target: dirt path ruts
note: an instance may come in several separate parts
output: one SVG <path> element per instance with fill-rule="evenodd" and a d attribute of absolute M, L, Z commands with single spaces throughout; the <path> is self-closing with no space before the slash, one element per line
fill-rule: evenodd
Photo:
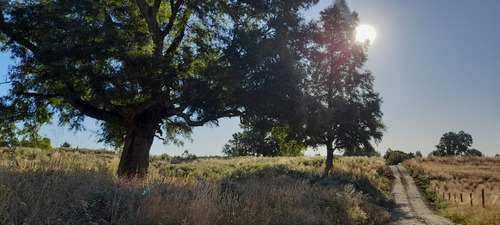
<path fill-rule="evenodd" d="M 432 225 L 451 225 L 456 224 L 451 221 L 443 217 L 437 215 L 428 208 L 423 197 L 418 190 L 413 180 L 407 170 L 402 166 L 390 166 L 390 168 L 395 177 L 395 182 L 393 187 L 392 194 L 395 204 L 395 206 L 391 213 L 393 220 L 392 225 L 400 224 L 405 225 L 417 225 L 421 224 Z"/>

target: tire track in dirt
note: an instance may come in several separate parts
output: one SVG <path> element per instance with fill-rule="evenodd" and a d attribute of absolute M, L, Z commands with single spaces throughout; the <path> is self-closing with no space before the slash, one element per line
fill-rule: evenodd
<path fill-rule="evenodd" d="M 399 224 L 404 225 L 418 225 L 422 224 L 427 225 L 451 225 L 456 224 L 451 221 L 443 217 L 437 215 L 427 207 L 424 199 L 407 170 L 402 166 L 396 165 L 398 166 L 389 166 L 395 178 L 394 187 L 393 185 L 392 195 L 395 205 L 392 210 L 391 215 L 394 222 L 390 223 L 393 225 Z"/>

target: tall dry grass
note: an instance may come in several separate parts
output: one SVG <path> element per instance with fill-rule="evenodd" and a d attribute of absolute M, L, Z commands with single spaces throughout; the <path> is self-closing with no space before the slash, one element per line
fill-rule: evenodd
<path fill-rule="evenodd" d="M 419 158 L 406 161 L 402 163 L 414 173 L 424 179 L 428 179 L 428 189 L 432 190 L 435 197 L 440 214 L 463 224 L 500 224 L 500 157 L 430 157 L 426 158 Z M 485 208 L 482 207 L 482 189 L 485 193 Z M 470 205 L 470 194 L 472 194 L 473 206 Z M 459 198 L 462 193 L 462 199 Z"/>
<path fill-rule="evenodd" d="M 321 177 L 323 159 L 316 157 L 284 158 L 257 158 L 249 157 L 229 159 L 224 158 L 216 159 L 210 158 L 175 164 L 153 161 L 151 171 L 145 179 L 137 180 L 124 180 L 116 177 L 115 172 L 118 162 L 118 155 L 114 154 L 55 150 L 50 152 L 44 152 L 34 149 L 0 150 L 0 224 L 383 224 L 389 221 L 389 214 L 384 207 L 386 200 L 383 193 L 390 180 L 376 172 L 383 165 L 383 161 L 376 158 L 342 158 L 338 160 L 333 175 L 327 178 Z"/>

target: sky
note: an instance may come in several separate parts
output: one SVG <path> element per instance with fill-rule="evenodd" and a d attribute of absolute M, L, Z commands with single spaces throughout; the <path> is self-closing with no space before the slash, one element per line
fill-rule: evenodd
<path fill-rule="evenodd" d="M 490 156 L 500 153 L 500 15 L 500 1 L 494 0 L 471 1 L 461 0 L 420 1 L 414 0 L 381 0 L 377 1 L 355 0 L 347 0 L 350 9 L 359 13 L 360 23 L 371 25 L 377 31 L 377 38 L 368 51 L 368 60 L 363 69 L 371 70 L 375 78 L 374 87 L 383 99 L 382 109 L 384 123 L 388 127 L 381 142 L 374 147 L 382 154 L 388 149 L 410 152 L 420 151 L 425 155 L 433 151 L 444 133 L 464 131 L 470 134 L 474 140 L 473 147 Z M 150 154 L 159 154 L 180 155 L 186 150 L 199 156 L 208 156 L 221 155 L 222 146 L 230 139 L 233 133 L 240 131 L 238 119 L 221 119 L 218 127 L 209 127 L 195 128 L 192 136 L 194 141 L 181 147 L 163 145 L 160 140 L 155 140 Z M 55 148 L 68 141 L 73 147 L 88 148 L 104 148 L 102 144 L 96 143 L 97 137 L 94 132 L 98 129 L 93 120 L 86 120 L 87 132 L 74 132 L 56 125 L 47 125 L 41 131 L 50 138 Z M 332 3 L 332 0 L 321 0 L 319 4 L 305 13 L 306 19 L 318 19 L 320 11 Z M 13 63 L 8 53 L 0 53 L 0 83 L 4 81 L 8 65 Z M 9 86 L 0 84 L 0 95 L 4 95 Z M 315 151 L 308 150 L 307 154 L 325 154 L 323 150 Z"/>

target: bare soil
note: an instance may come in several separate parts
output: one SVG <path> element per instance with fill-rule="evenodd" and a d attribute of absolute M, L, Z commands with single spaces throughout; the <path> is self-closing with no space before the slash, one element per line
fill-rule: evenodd
<path fill-rule="evenodd" d="M 419 191 L 408 171 L 402 166 L 397 165 L 395 166 L 390 166 L 391 171 L 395 177 L 395 181 L 392 192 L 392 196 L 395 204 L 391 211 L 391 216 L 393 220 L 392 225 L 418 225 L 422 224 L 431 225 L 451 225 L 455 224 L 450 220 L 437 215 L 430 209 L 426 203 L 426 200 Z"/>

